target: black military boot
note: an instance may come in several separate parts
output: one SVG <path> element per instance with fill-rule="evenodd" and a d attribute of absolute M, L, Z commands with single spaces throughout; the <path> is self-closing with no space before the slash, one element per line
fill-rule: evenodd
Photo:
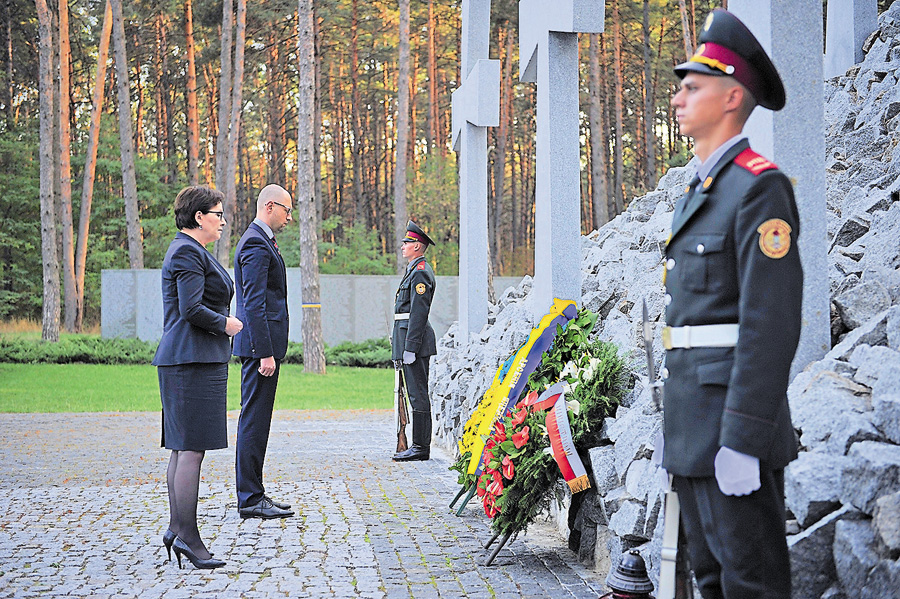
<path fill-rule="evenodd" d="M 408 461 L 424 461 L 430 459 L 430 448 L 432 428 L 431 413 L 427 412 L 413 411 L 412 417 L 413 427 L 412 439 L 413 443 L 408 449 L 393 456 L 393 461 L 401 462 Z"/>

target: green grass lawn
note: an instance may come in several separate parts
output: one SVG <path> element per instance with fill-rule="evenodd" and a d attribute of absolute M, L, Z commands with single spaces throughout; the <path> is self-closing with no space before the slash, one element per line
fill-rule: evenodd
<path fill-rule="evenodd" d="M 0 363 L 0 412 L 87 412 L 110 411 L 155 411 L 160 409 L 157 368 L 149 365 L 37 364 L 33 365 Z M 393 371 L 389 369 L 356 368 L 328 366 L 326 375 L 305 374 L 301 365 L 282 365 L 275 405 L 275 409 L 389 409 L 393 407 Z M 240 401 L 240 367 L 232 363 L 229 367 L 228 392 L 228 409 L 238 409 Z"/>

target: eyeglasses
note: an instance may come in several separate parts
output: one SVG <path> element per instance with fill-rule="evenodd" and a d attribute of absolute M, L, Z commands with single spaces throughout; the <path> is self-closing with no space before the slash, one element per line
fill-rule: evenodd
<path fill-rule="evenodd" d="M 275 204 L 283 208 L 286 212 L 289 217 L 293 213 L 293 209 L 286 206 L 278 202 L 272 201 L 271 203 Z"/>
<path fill-rule="evenodd" d="M 204 213 L 209 214 L 213 214 L 217 216 L 220 221 L 224 221 L 225 220 L 224 215 L 224 211 L 207 211 Z"/>

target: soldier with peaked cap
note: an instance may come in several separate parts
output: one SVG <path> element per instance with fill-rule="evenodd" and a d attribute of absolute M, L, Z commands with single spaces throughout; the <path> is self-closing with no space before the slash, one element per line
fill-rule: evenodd
<path fill-rule="evenodd" d="M 409 221 L 405 237 L 401 240 L 403 257 L 409 261 L 396 295 L 392 339 L 392 360 L 401 360 L 412 410 L 412 444 L 408 449 L 393 455 L 393 461 L 429 460 L 432 428 L 430 399 L 428 392 L 429 358 L 436 354 L 436 341 L 434 331 L 428 320 L 435 287 L 434 272 L 424 256 L 427 247 L 435 243 L 414 221 Z"/>
<path fill-rule="evenodd" d="M 671 235 L 665 251 L 665 327 L 663 337 L 666 353 L 663 467 L 670 473 L 679 496 L 690 561 L 704 599 L 790 599 L 791 591 L 790 564 L 785 535 L 784 467 L 798 455 L 786 394 L 791 364 L 800 337 L 803 276 L 797 245 L 800 221 L 790 181 L 772 162 L 752 151 L 741 130 L 756 105 L 779 111 L 785 104 L 785 91 L 777 71 L 753 34 L 733 14 L 721 9 L 713 11 L 705 22 L 696 54 L 687 62 L 674 67 L 682 86 L 672 100 L 682 134 L 692 137 L 699 162 L 698 172 L 675 207 Z"/>

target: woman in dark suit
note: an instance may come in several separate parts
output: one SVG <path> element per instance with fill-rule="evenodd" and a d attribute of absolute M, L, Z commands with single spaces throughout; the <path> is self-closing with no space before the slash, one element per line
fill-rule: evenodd
<path fill-rule="evenodd" d="M 242 329 L 242 322 L 228 313 L 234 290 L 232 278 L 204 246 L 220 238 L 224 226 L 223 193 L 206 187 L 194 186 L 183 189 L 176 198 L 174 208 L 176 224 L 179 230 L 167 251 L 162 268 L 162 291 L 164 314 L 164 331 L 152 364 L 157 365 L 162 407 L 162 445 L 172 451 L 166 475 L 171 520 L 162 540 L 171 558 L 173 545 L 180 568 L 182 554 L 196 567 L 209 569 L 223 566 L 225 562 L 213 558 L 200 537 L 196 517 L 201 464 L 206 450 L 227 448 L 226 399 L 228 364 L 231 353 L 231 337 Z"/>

